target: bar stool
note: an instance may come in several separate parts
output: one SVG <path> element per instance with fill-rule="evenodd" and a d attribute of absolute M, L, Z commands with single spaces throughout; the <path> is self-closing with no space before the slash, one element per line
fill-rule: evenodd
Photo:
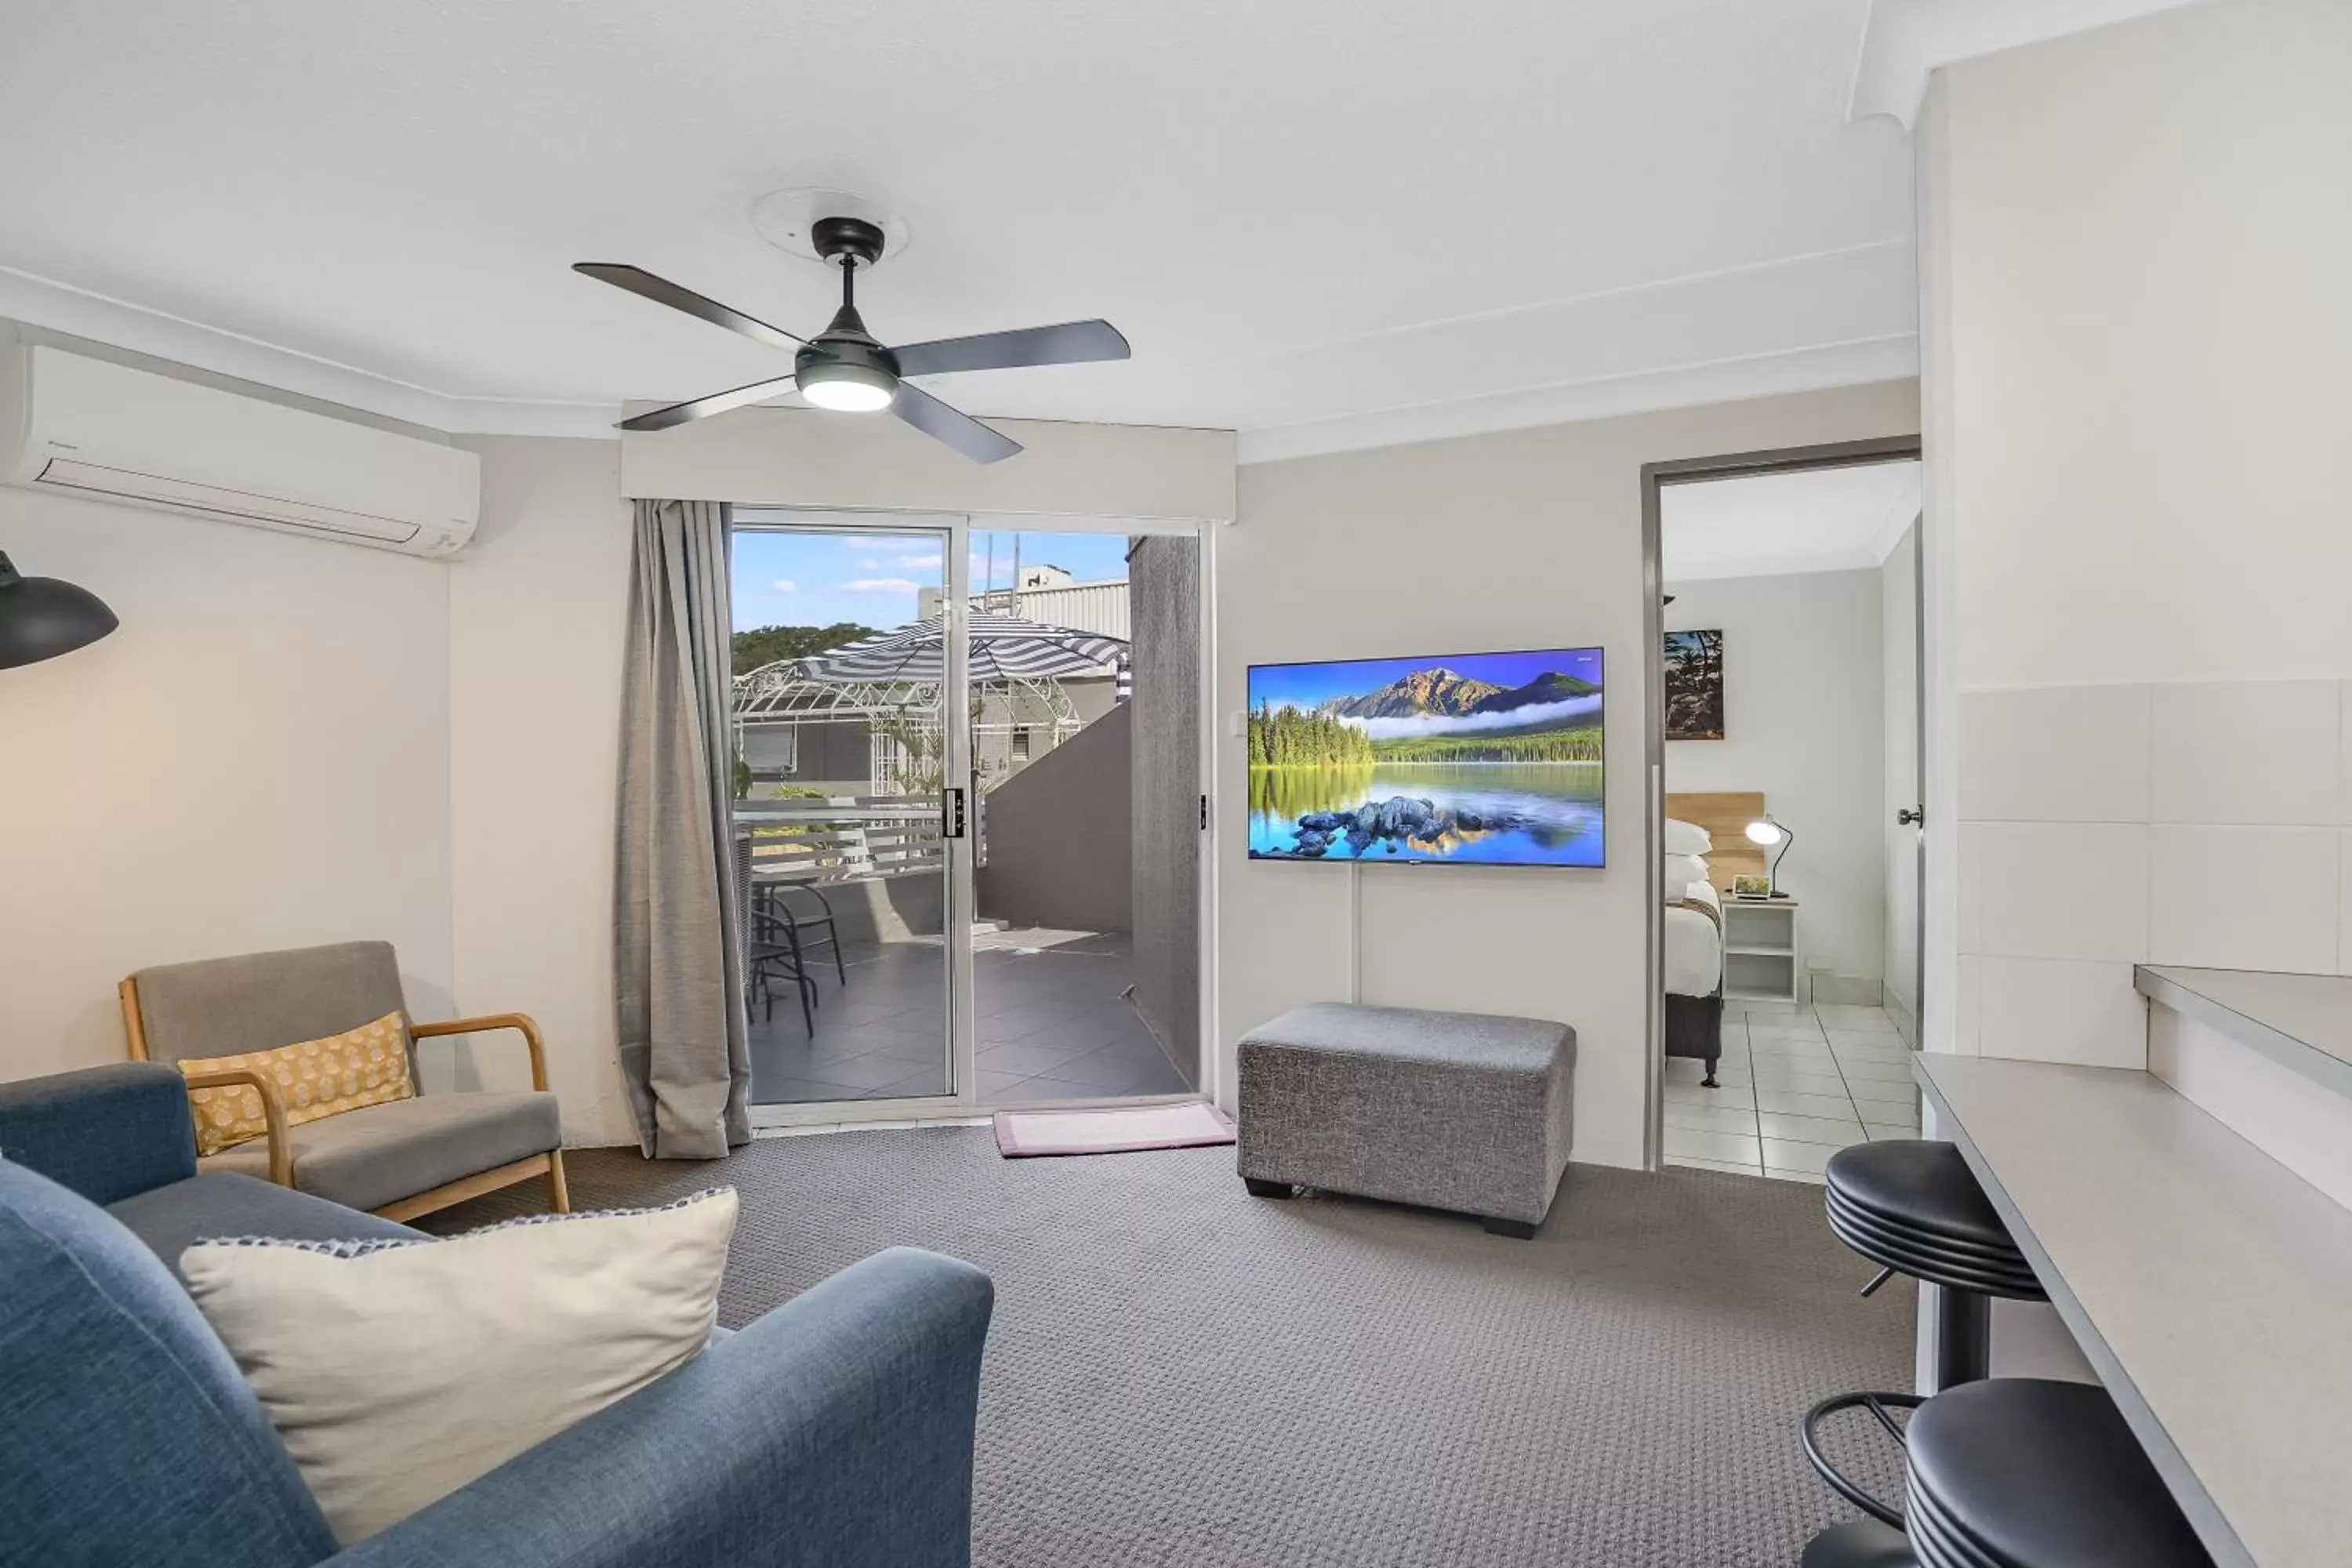
<path fill-rule="evenodd" d="M 1882 1269 L 1862 1290 L 1868 1297 L 1897 1272 L 1937 1286 L 1934 1385 L 1939 1391 L 1987 1377 L 1990 1365 L 1990 1302 L 1993 1297 L 2045 1301 L 2045 1293 L 1952 1142 L 1909 1139 L 1851 1146 L 1832 1156 L 1826 1170 L 1825 1214 L 1833 1234 Z M 1900 1443 L 1906 1434 L 1891 1412 L 1919 1409 L 1927 1401 L 1915 1394 L 1862 1392 L 1835 1395 L 1816 1405 L 1802 1420 L 1800 1435 L 1807 1458 L 1827 1484 L 1870 1518 L 1817 1534 L 1801 1559 L 1802 1568 L 1881 1568 L 1914 1561 L 1901 1510 L 1863 1489 L 1827 1459 L 1818 1432 L 1827 1419 L 1846 1410 L 1863 1408 Z"/>
<path fill-rule="evenodd" d="M 2211 1561 L 2106 1391 L 2095 1385 L 2023 1378 L 1977 1381 L 1936 1395 L 1920 1407 L 1909 1425 L 1906 1459 L 1909 1536 L 1920 1568 L 2045 1568 L 2060 1564 L 2128 1564 L 2132 1568 L 2211 1568 Z"/>
<path fill-rule="evenodd" d="M 1987 1376 L 1990 1362 L 1990 1304 L 1993 1297 L 2041 1302 L 2048 1299 L 1954 1143 L 1910 1139 L 1857 1145 L 1839 1151 L 1827 1163 L 1825 1205 L 1829 1226 L 1843 1242 L 1883 1268 L 1864 1292 L 1867 1296 L 1895 1272 L 1937 1286 L 1935 1387 L 1939 1390 Z"/>

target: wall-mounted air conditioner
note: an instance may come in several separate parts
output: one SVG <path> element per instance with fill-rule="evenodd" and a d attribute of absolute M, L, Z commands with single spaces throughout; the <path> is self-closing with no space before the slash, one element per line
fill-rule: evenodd
<path fill-rule="evenodd" d="M 447 556 L 471 541 L 479 517 L 479 459 L 468 451 L 39 344 L 0 347 L 0 483 L 98 498 L 418 555 Z"/>

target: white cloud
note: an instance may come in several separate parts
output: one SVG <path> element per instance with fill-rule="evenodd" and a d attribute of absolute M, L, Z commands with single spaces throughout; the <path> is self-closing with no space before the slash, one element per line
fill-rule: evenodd
<path fill-rule="evenodd" d="M 937 551 L 927 553 L 903 554 L 898 557 L 896 563 L 899 567 L 908 569 L 939 569 L 943 563 L 942 554 Z"/>
<path fill-rule="evenodd" d="M 772 591 L 786 595 L 797 593 L 798 589 L 797 584 L 791 580 L 777 580 L 771 584 Z"/>
<path fill-rule="evenodd" d="M 838 591 L 848 594 L 866 595 L 912 595 L 918 593 L 920 585 L 909 579 L 892 577 L 853 580 L 839 585 Z"/>
<path fill-rule="evenodd" d="M 865 559 L 858 563 L 859 568 L 868 571 L 879 571 L 884 569 L 884 563 L 877 559 Z"/>
<path fill-rule="evenodd" d="M 1373 741 L 1468 734 L 1486 731 L 1530 726 L 1593 714 L 1601 708 L 1601 696 L 1597 693 L 1554 703 L 1531 704 L 1506 711 L 1460 715 L 1428 714 L 1405 717 L 1361 719 L 1347 718 L 1342 721 L 1361 727 Z"/>

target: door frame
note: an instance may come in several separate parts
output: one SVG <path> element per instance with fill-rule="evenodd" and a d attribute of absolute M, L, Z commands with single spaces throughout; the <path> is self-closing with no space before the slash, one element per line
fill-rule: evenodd
<path fill-rule="evenodd" d="M 771 515 L 780 529 L 885 535 L 939 534 L 943 542 L 948 650 L 944 701 L 954 705 L 968 684 L 966 626 L 970 596 L 970 538 L 974 531 L 1083 532 L 1189 537 L 1196 540 L 1200 702 L 1196 742 L 1200 791 L 1213 816 L 1214 541 L 1219 523 L 1202 521 L 856 508 L 740 502 L 733 505 L 734 526 L 756 528 Z M 977 1094 L 977 990 L 970 931 L 977 915 L 976 832 L 950 841 L 944 905 L 948 931 L 965 933 L 946 945 L 950 1092 L 937 1096 L 751 1105 L 750 1119 L 754 1130 L 800 1129 L 905 1121 L 964 1121 L 983 1116 L 987 1109 Z M 1200 894 L 1194 932 L 1198 960 L 1198 1094 L 1122 1098 L 1121 1104 L 1144 1104 L 1213 1097 L 1219 1067 L 1213 1005 L 1216 994 L 1214 919 L 1216 895 L 1213 838 L 1205 823 L 1198 843 Z M 947 765 L 950 778 L 971 778 L 970 738 L 963 725 L 948 723 Z M 979 801 L 966 802 L 967 822 L 979 822 Z"/>
<path fill-rule="evenodd" d="M 1672 485 L 1768 474 L 1863 466 L 1906 459 L 1923 459 L 1923 437 L 1916 434 L 1650 462 L 1641 468 L 1644 663 L 1644 793 L 1648 925 L 1643 1166 L 1654 1171 L 1662 1168 L 1664 1070 L 1663 824 L 1664 819 L 1663 625 L 1661 533 L 1664 489 Z M 1919 732 L 1927 733 L 1924 669 Z M 1917 612 L 1923 645 L 1928 607 L 1923 598 Z M 1924 951 L 1917 1012 L 1926 1013 Z M 1927 524 L 1923 511 L 1918 546 L 1924 563 Z M 1926 876 L 1922 867 L 1920 905 L 1926 908 Z M 1923 773 L 1920 787 L 1923 800 L 1928 787 Z"/>

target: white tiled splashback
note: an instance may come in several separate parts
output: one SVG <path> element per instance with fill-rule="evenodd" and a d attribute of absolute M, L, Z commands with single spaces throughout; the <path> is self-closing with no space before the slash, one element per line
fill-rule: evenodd
<path fill-rule="evenodd" d="M 1991 1056 L 2113 1066 L 2146 1065 L 2145 1009 L 2130 981 L 2134 962 L 2352 974 L 2352 681 L 2282 681 L 2067 687 L 1974 691 L 1960 695 L 1958 1049 Z"/>

